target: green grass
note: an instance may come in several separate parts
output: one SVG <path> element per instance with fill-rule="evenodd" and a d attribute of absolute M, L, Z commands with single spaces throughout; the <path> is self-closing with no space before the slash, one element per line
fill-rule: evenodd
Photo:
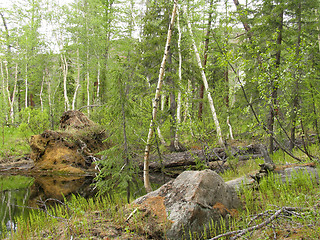
<path fill-rule="evenodd" d="M 292 181 L 282 182 L 278 176 L 271 174 L 260 182 L 259 186 L 255 188 L 243 187 L 238 193 L 242 204 L 236 215 L 227 225 L 223 223 L 217 229 L 217 223 L 211 223 L 209 227 L 205 229 L 203 233 L 190 233 L 190 239 L 209 239 L 219 233 L 241 230 L 262 223 L 272 216 L 275 212 L 284 207 L 294 207 L 298 209 L 290 212 L 284 212 L 275 220 L 259 229 L 245 234 L 238 239 L 285 239 L 317 239 L 320 234 L 320 223 L 319 204 L 320 191 L 318 183 L 307 175 L 298 172 Z M 140 210 L 135 213 L 129 225 L 126 219 L 135 210 L 135 206 L 126 204 L 126 199 L 118 196 L 110 197 L 106 196 L 93 199 L 86 199 L 75 196 L 65 204 L 57 203 L 55 208 L 50 208 L 47 212 L 37 211 L 30 215 L 29 220 L 19 219 L 17 232 L 13 234 L 13 239 L 100 239 L 116 238 L 121 239 L 144 239 L 153 238 L 161 230 L 150 225 L 152 221 L 152 215 Z M 248 174 L 259 169 L 259 163 L 263 163 L 263 159 L 247 160 L 245 165 L 226 171 L 222 177 L 227 180 Z M 298 162 L 279 152 L 273 155 L 273 161 L 279 165 Z M 317 146 L 311 146 L 312 151 L 318 155 L 319 150 Z M 297 151 L 295 154 L 307 160 L 307 158 Z M 229 239 L 225 237 L 220 239 Z"/>
<path fill-rule="evenodd" d="M 30 153 L 29 138 L 33 135 L 31 131 L 26 131 L 23 133 L 18 129 L 20 128 L 12 127 L 1 127 L 0 130 L 0 160 L 4 159 L 5 160 L 10 157 L 17 157 Z"/>
<path fill-rule="evenodd" d="M 27 188 L 33 184 L 34 180 L 34 179 L 30 177 L 20 176 L 0 176 L 0 191 L 13 190 L 15 190 Z"/>

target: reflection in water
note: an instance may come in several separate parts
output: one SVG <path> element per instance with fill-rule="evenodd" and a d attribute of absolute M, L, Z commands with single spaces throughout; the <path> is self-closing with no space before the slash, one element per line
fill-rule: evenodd
<path fill-rule="evenodd" d="M 84 197 L 89 197 L 94 195 L 96 193 L 91 185 L 93 181 L 93 177 L 65 176 L 34 176 L 33 178 L 20 176 L 0 176 L 0 222 L 0 238 L 6 232 L 14 231 L 16 227 L 15 221 L 18 217 L 27 218 L 31 208 L 39 208 L 38 202 L 50 198 L 61 200 L 68 199 L 73 194 L 80 195 Z"/>

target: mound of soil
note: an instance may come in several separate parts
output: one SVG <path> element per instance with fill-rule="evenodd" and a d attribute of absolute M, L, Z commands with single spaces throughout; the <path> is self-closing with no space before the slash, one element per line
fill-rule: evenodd
<path fill-rule="evenodd" d="M 89 119 L 81 112 L 77 111 L 67 111 L 62 116 L 60 122 L 61 131 L 55 131 L 47 130 L 43 133 L 39 135 L 35 135 L 31 137 L 30 145 L 32 150 L 31 158 L 35 163 L 35 169 L 48 170 L 70 173 L 83 173 L 93 168 L 92 163 L 95 159 L 95 154 L 110 147 L 111 143 L 105 140 L 108 138 L 106 131 L 100 126 Z"/>
<path fill-rule="evenodd" d="M 64 112 L 60 119 L 60 128 L 65 130 L 74 128 L 75 129 L 91 128 L 92 126 L 97 125 L 92 121 L 80 111 L 74 111 L 70 110 L 65 112 Z"/>

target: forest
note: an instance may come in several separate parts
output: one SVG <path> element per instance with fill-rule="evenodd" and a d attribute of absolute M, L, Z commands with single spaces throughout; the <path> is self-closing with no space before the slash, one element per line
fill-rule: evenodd
<path fill-rule="evenodd" d="M 116 185 L 130 196 L 128 188 L 137 171 L 133 161 L 143 162 L 144 185 L 148 193 L 152 190 L 149 180 L 149 156 L 198 149 L 206 150 L 220 147 L 228 151 L 229 147 L 235 145 L 264 144 L 274 162 L 279 155 L 288 157 L 295 163 L 306 161 L 315 163 L 319 161 L 320 131 L 320 34 L 320 1 L 308 0 L 235 0 L 231 1 L 213 0 L 180 1 L 176 0 L 77 0 L 65 2 L 45 0 L 15 0 L 10 3 L 0 5 L 0 96 L 2 148 L 0 152 L 3 159 L 29 151 L 18 149 L 18 144 L 8 146 L 9 139 L 17 135 L 25 140 L 48 129 L 58 130 L 60 115 L 69 110 L 78 110 L 106 129 L 113 146 L 101 153 L 101 170 L 97 185 L 103 193 Z M 111 170 L 114 176 L 106 181 L 106 176 Z M 121 174 L 124 165 L 128 174 Z"/>

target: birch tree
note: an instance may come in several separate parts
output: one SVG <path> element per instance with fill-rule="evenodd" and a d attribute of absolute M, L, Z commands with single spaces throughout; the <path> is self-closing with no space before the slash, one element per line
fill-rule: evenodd
<path fill-rule="evenodd" d="M 153 191 L 152 190 L 149 177 L 149 157 L 152 138 L 154 131 L 154 123 L 156 119 L 157 111 L 160 99 L 161 92 L 161 88 L 163 83 L 163 79 L 165 71 L 165 67 L 167 59 L 169 52 L 171 39 L 172 35 L 173 27 L 177 10 L 177 0 L 175 0 L 172 12 L 171 19 L 168 30 L 166 43 L 164 53 L 159 72 L 159 74 L 157 86 L 155 96 L 153 100 L 153 103 L 152 118 L 151 118 L 149 130 L 146 143 L 144 158 L 144 185 L 146 189 L 147 192 Z"/>
<path fill-rule="evenodd" d="M 178 10 L 177 13 L 177 17 L 178 37 L 178 52 L 179 58 L 178 81 L 178 89 L 177 108 L 177 115 L 176 113 L 177 118 L 176 129 L 174 142 L 174 146 L 176 150 L 180 150 L 178 133 L 179 129 L 179 126 L 181 122 L 181 91 L 182 73 L 182 63 L 181 44 L 181 38 L 182 32 L 181 34 L 180 19 L 180 10 Z"/>
<path fill-rule="evenodd" d="M 187 22 L 189 32 L 191 39 L 193 48 L 198 66 L 201 73 L 202 80 L 204 85 L 205 91 L 206 92 L 209 104 L 216 129 L 218 139 L 218 143 L 222 146 L 224 146 L 224 142 L 222 136 L 220 125 L 217 115 L 214 105 L 207 79 L 201 61 L 200 55 L 197 48 L 196 43 L 194 39 L 192 28 L 189 18 Z M 184 8 L 184 12 L 186 12 L 186 8 Z"/>

